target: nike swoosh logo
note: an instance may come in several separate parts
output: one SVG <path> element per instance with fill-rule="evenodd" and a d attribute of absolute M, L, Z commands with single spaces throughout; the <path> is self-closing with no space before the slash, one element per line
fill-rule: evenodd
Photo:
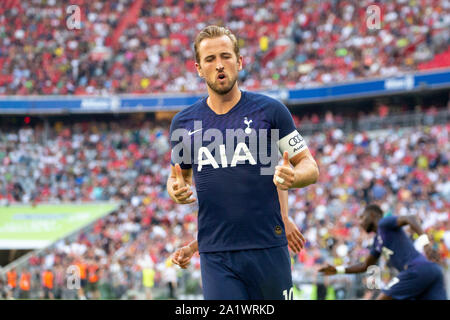
<path fill-rule="evenodd" d="M 191 132 L 189 129 L 188 135 L 190 135 L 194 134 L 194 133 L 199 131 L 203 129 L 201 128 L 199 129 Z"/>

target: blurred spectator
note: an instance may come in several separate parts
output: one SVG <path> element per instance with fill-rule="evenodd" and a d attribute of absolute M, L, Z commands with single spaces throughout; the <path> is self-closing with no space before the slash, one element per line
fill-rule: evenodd
<path fill-rule="evenodd" d="M 48 268 L 43 272 L 42 276 L 43 296 L 44 299 L 54 299 L 54 294 L 53 290 L 54 286 L 54 275 L 50 268 Z"/>
<path fill-rule="evenodd" d="M 88 270 L 88 277 L 87 290 L 89 298 L 94 299 L 99 299 L 100 297 L 100 293 L 98 288 L 99 276 L 99 267 L 95 261 L 91 259 L 91 261 L 87 268 Z"/>
<path fill-rule="evenodd" d="M 177 281 L 176 266 L 172 263 L 170 259 L 168 258 L 165 262 L 164 264 L 160 264 L 160 271 L 162 275 L 162 283 L 167 286 L 169 294 L 168 295 L 169 299 L 176 299 L 176 294 L 175 294 L 177 286 Z"/>
<path fill-rule="evenodd" d="M 14 298 L 16 297 L 17 285 L 17 279 L 18 277 L 15 268 L 13 268 L 6 273 L 7 280 L 8 298 Z"/>
<path fill-rule="evenodd" d="M 20 299 L 29 299 L 30 295 L 29 295 L 31 287 L 31 273 L 25 269 L 23 269 L 21 273 L 21 274 L 19 282 L 20 291 L 19 296 Z"/>

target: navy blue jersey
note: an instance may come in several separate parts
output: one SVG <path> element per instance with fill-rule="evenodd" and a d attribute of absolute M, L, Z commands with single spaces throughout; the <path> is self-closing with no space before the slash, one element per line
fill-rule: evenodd
<path fill-rule="evenodd" d="M 289 110 L 280 102 L 264 95 L 243 91 L 239 102 L 226 114 L 216 114 L 207 104 L 205 98 L 180 112 L 173 118 L 170 130 L 172 153 L 171 164 L 179 163 L 182 169 L 192 168 L 196 188 L 199 207 L 198 216 L 198 235 L 199 253 L 266 248 L 287 245 L 280 209 L 277 190 L 273 182 L 274 166 L 278 164 L 278 152 L 288 151 L 290 158 L 307 148 L 303 139 L 297 131 Z"/>
<path fill-rule="evenodd" d="M 416 250 L 412 241 L 403 230 L 403 228 L 397 225 L 397 217 L 395 216 L 381 218 L 378 224 L 377 236 L 375 237 L 371 251 L 371 255 L 377 258 L 382 254 L 386 258 L 388 265 L 395 268 L 399 271 L 403 271 L 411 262 L 427 261 L 425 257 Z"/>

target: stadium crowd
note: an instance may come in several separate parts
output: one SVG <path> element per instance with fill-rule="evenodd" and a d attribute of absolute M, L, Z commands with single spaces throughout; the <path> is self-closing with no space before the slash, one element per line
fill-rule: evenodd
<path fill-rule="evenodd" d="M 379 31 L 368 29 L 367 8 L 373 1 L 348 0 L 344 1 L 329 0 L 319 1 L 270 0 L 246 1 L 237 0 L 197 1 L 121 0 L 103 1 L 73 0 L 69 1 L 41 0 L 28 1 L 8 0 L 0 9 L 0 95 L 65 94 L 87 95 L 100 94 L 184 92 L 205 91 L 205 83 L 195 75 L 194 56 L 192 46 L 195 35 L 208 24 L 224 24 L 238 35 L 245 68 L 240 74 L 241 87 L 248 90 L 315 85 L 381 76 L 391 76 L 419 69 L 419 64 L 433 59 L 438 53 L 450 50 L 450 4 L 444 0 L 419 0 L 377 1 L 381 15 Z M 81 21 L 80 29 L 69 29 L 67 22 L 73 23 L 73 17 L 66 12 L 68 5 L 79 5 Z M 449 66 L 449 62 L 444 60 L 441 66 Z"/>
<path fill-rule="evenodd" d="M 36 297 L 81 299 L 136 297 L 143 293 L 148 298 L 155 298 L 155 288 L 167 288 L 170 297 L 178 295 L 176 288 L 181 282 L 187 291 L 199 293 L 200 285 L 199 255 L 195 255 L 187 272 L 175 267 L 170 261 L 170 255 L 178 247 L 194 239 L 196 232 L 196 205 L 177 205 L 169 198 L 164 186 L 169 172 L 170 153 L 168 139 L 168 123 L 125 119 L 112 121 L 98 121 L 56 122 L 46 131 L 42 125 L 0 128 L 0 205 L 23 203 L 60 202 L 116 201 L 121 203 L 113 213 L 97 221 L 89 228 L 70 239 L 62 240 L 39 254 L 34 254 L 27 262 L 8 274 L 2 288 L 15 297 L 26 297 L 32 294 Z M 441 125 L 388 129 L 380 131 L 345 132 L 332 126 L 328 130 L 304 137 L 320 168 L 320 182 L 307 188 L 289 191 L 290 215 L 307 238 L 306 248 L 293 258 L 293 279 L 298 282 L 314 277 L 316 267 L 328 261 L 336 265 L 357 261 L 367 254 L 371 239 L 358 226 L 357 215 L 366 203 L 378 202 L 388 214 L 415 214 L 431 238 L 437 253 L 435 259 L 445 267 L 450 258 L 450 217 L 449 124 Z M 80 269 L 81 290 L 73 290 L 68 287 L 69 267 L 75 265 Z M 304 121 L 295 116 L 295 122 Z M 15 285 L 15 290 L 6 290 Z"/>

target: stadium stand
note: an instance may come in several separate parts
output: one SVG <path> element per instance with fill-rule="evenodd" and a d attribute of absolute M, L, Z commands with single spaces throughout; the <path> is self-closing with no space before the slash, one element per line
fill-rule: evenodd
<path fill-rule="evenodd" d="M 378 1 L 383 17 L 382 31 L 374 32 L 366 27 L 366 8 L 372 2 L 351 0 L 343 1 L 238 1 L 199 1 L 115 0 L 106 2 L 81 0 L 73 1 L 30 1 L 8 0 L 0 10 L 0 26 L 3 30 L 0 36 L 0 95 L 53 95 L 58 94 L 93 95 L 129 93 L 205 92 L 205 85 L 195 73 L 192 45 L 195 34 L 208 24 L 225 24 L 238 35 L 245 67 L 240 75 L 241 87 L 248 90 L 302 87 L 383 76 L 393 76 L 416 70 L 427 70 L 450 66 L 448 55 L 450 41 L 450 8 L 446 0 L 420 0 L 416 6 L 410 6 L 408 1 Z M 67 13 L 62 9 L 70 5 L 79 5 L 82 13 L 82 29 L 69 31 L 66 26 Z"/>

